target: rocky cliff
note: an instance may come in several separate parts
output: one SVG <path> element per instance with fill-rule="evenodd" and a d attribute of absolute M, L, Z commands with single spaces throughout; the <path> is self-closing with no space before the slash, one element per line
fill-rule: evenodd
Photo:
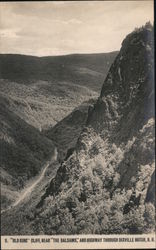
<path fill-rule="evenodd" d="M 101 93 L 96 103 L 89 108 L 86 125 L 79 137 L 75 149 L 63 163 L 58 170 L 55 178 L 51 180 L 50 184 L 37 207 L 36 219 L 34 223 L 34 231 L 38 233 L 54 234 L 95 233 L 138 233 L 151 232 L 154 228 L 154 175 L 154 83 L 153 66 L 154 62 L 153 53 L 153 28 L 149 22 L 144 26 L 135 30 L 124 39 L 121 49 L 110 69 L 102 88 Z"/>

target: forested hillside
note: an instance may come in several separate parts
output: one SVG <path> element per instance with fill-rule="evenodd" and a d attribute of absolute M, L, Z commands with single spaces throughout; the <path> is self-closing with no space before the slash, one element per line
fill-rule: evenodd
<path fill-rule="evenodd" d="M 38 174 L 43 166 L 45 161 L 53 154 L 54 150 L 54 146 L 53 142 L 45 137 L 35 128 L 28 124 L 14 113 L 8 109 L 8 100 L 0 94 L 0 142 L 1 152 L 0 156 L 1 168 L 1 205 L 6 207 L 16 198 L 17 192 L 24 187 L 27 181 Z"/>

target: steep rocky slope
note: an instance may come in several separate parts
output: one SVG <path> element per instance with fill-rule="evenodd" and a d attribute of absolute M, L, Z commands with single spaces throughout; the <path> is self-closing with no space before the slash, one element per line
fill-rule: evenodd
<path fill-rule="evenodd" d="M 102 88 L 100 96 L 94 106 L 89 108 L 89 112 L 86 126 L 83 130 L 73 151 L 61 165 L 57 172 L 56 177 L 52 179 L 50 184 L 37 207 L 36 217 L 32 231 L 36 233 L 55 234 L 94 233 L 136 233 L 151 232 L 154 228 L 154 210 L 154 196 L 152 193 L 154 188 L 154 103 L 153 48 L 153 27 L 148 23 L 143 27 L 137 29 L 127 36 L 123 42 L 120 52 L 111 67 Z"/>

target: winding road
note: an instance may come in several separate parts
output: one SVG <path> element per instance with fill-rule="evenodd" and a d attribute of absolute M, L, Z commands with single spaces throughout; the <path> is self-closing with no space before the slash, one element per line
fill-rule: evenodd
<path fill-rule="evenodd" d="M 29 187 L 25 188 L 24 192 L 22 193 L 21 194 L 19 198 L 10 206 L 7 209 L 1 210 L 1 214 L 9 210 L 14 207 L 15 207 L 20 203 L 33 191 L 36 186 L 43 178 L 47 169 L 51 163 L 57 160 L 57 154 L 58 156 L 57 148 L 55 148 L 53 156 L 52 155 L 51 160 L 47 161 L 43 168 L 43 169 L 38 177 Z"/>

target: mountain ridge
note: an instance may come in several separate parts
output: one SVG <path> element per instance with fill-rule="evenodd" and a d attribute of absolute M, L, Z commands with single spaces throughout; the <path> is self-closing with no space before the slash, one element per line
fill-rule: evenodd
<path fill-rule="evenodd" d="M 82 85 L 82 82 L 86 79 L 84 74 L 81 68 L 85 68 L 90 71 L 88 71 L 88 76 L 89 78 L 88 83 L 93 81 L 95 84 L 95 79 L 94 72 L 96 72 L 96 79 L 97 75 L 101 81 L 103 76 L 106 73 L 108 69 L 118 52 L 109 52 L 111 53 L 93 54 L 74 54 L 62 56 L 58 56 L 40 57 L 30 56 L 15 54 L 0 54 L 0 70 L 1 68 L 0 76 L 2 79 L 6 79 L 15 80 L 20 83 L 26 80 L 27 84 L 35 79 L 38 80 L 68 80 L 66 79 L 73 81 L 74 79 L 76 83 Z M 94 87 L 94 83 L 89 86 L 94 90 L 99 86 Z M 80 70 L 79 75 L 77 70 Z M 91 70 L 93 70 L 92 75 Z"/>

